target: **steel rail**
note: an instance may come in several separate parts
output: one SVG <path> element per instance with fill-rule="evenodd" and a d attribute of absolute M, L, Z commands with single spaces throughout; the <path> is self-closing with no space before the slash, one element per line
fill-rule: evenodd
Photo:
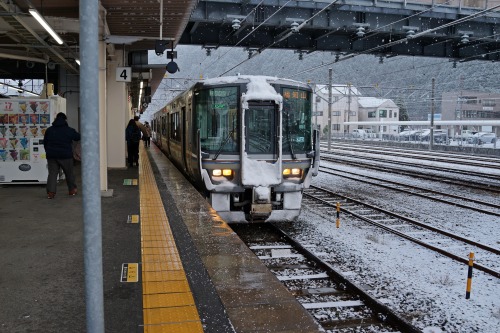
<path fill-rule="evenodd" d="M 418 175 L 416 171 L 403 170 L 398 168 L 386 166 L 381 166 L 368 163 L 361 161 L 353 161 L 338 159 L 331 157 L 327 157 L 321 154 L 321 160 L 333 162 L 340 162 L 345 164 L 354 165 L 366 168 L 387 172 L 389 171 L 404 175 L 435 181 L 438 180 L 445 183 L 468 187 L 491 192 L 500 193 L 500 185 L 498 186 L 493 184 L 487 185 L 469 180 L 465 181 L 461 181 L 455 178 L 439 175 L 428 175 L 420 173 Z"/>
<path fill-rule="evenodd" d="M 381 324 L 386 324 L 402 332 L 415 333 L 421 333 L 422 331 L 412 325 L 394 311 L 377 299 L 372 296 L 360 286 L 346 276 L 340 271 L 318 257 L 299 242 L 282 230 L 275 223 L 268 223 L 259 226 L 267 232 L 266 239 L 273 238 L 278 238 L 289 245 L 311 263 L 308 263 L 310 269 L 318 268 L 324 271 L 328 277 L 340 286 L 339 290 L 346 292 L 350 292 L 361 300 L 363 304 L 373 310 L 372 318 Z M 353 319 L 346 319 L 334 324 L 344 327 L 358 326 L 367 319 L 360 321 Z M 231 226 L 236 233 L 241 237 L 241 233 L 239 229 L 241 225 Z M 319 323 L 325 328 L 333 323 L 327 322 L 325 323 Z M 308 269 L 297 265 L 299 269 Z M 243 239 L 245 243 L 249 242 Z M 292 269 L 297 267 L 290 267 Z"/>
<path fill-rule="evenodd" d="M 498 255 L 500 254 L 500 249 L 494 248 L 484 244 L 476 242 L 466 238 L 420 222 L 402 215 L 391 212 L 379 207 L 370 204 L 364 203 L 358 200 L 345 196 L 334 193 L 329 190 L 314 186 L 309 187 L 325 192 L 333 196 L 340 197 L 360 205 L 368 207 L 373 210 L 381 212 L 398 219 L 438 233 L 474 246 Z M 468 259 L 461 257 L 442 249 L 417 239 L 401 232 L 385 225 L 349 210 L 341 207 L 341 211 L 342 211 L 371 224 L 416 243 L 424 247 L 432 250 L 444 255 L 461 263 L 468 264 Z M 475 263 L 474 267 L 495 277 L 500 278 L 500 272 L 496 271 L 478 263 Z M 305 196 L 331 207 L 335 207 L 334 205 L 327 201 L 308 193 L 304 193 Z"/>
<path fill-rule="evenodd" d="M 455 206 L 476 211 L 487 214 L 496 216 L 500 216 L 500 212 L 494 212 L 479 208 L 464 204 L 454 202 L 444 199 L 434 197 L 423 193 L 419 193 L 409 190 L 369 181 L 365 179 L 361 179 L 340 174 L 338 173 L 341 172 L 351 174 L 362 177 L 384 182 L 395 185 L 402 186 L 412 189 L 425 191 L 429 193 L 445 196 L 457 199 L 463 200 L 490 207 L 500 209 L 500 205 L 485 202 L 470 198 L 466 198 L 456 195 L 438 191 L 416 186 L 402 183 L 364 175 L 357 174 L 352 172 L 340 170 L 335 170 L 332 168 L 321 166 L 323 172 L 334 175 L 382 187 L 393 190 L 415 195 L 435 201 L 441 202 Z M 336 171 L 337 173 L 333 172 L 332 170 Z"/>
<path fill-rule="evenodd" d="M 357 151 L 375 154 L 373 153 L 380 154 L 391 156 L 398 156 L 408 158 L 417 158 L 421 160 L 427 160 L 435 162 L 451 163 L 455 164 L 459 164 L 469 166 L 473 166 L 496 169 L 500 169 L 500 159 L 496 161 L 492 160 L 491 163 L 498 163 L 496 164 L 491 164 L 479 163 L 475 161 L 461 159 L 452 157 L 450 158 L 443 156 L 432 156 L 428 155 L 423 152 L 411 152 L 403 153 L 405 152 L 386 151 L 377 149 L 374 153 L 373 149 L 348 146 L 336 146 L 334 149 L 346 150 L 351 151 Z M 416 155 L 418 156 L 411 156 Z"/>
<path fill-rule="evenodd" d="M 499 175 L 491 175 L 484 173 L 465 170 L 459 170 L 451 168 L 436 166 L 417 164 L 413 162 L 393 161 L 386 160 L 382 158 L 368 157 L 372 161 L 386 163 L 391 163 L 411 167 L 424 167 L 429 170 L 439 171 L 444 172 L 451 172 L 466 175 L 479 177 L 490 178 L 498 181 Z M 343 156 L 356 158 L 360 158 L 360 157 L 344 153 Z M 334 154 L 331 150 L 330 153 Z M 322 152 L 324 155 L 325 151 Z M 435 161 L 438 162 L 440 161 Z"/>

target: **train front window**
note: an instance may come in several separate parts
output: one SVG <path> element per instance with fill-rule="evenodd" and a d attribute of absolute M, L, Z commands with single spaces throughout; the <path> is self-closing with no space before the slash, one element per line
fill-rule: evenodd
<path fill-rule="evenodd" d="M 260 103 L 254 102 L 250 102 L 249 107 L 245 112 L 246 138 L 246 146 L 245 148 L 248 154 L 276 154 L 276 127 L 277 119 L 276 106 L 274 103 L 264 102 Z"/>
<path fill-rule="evenodd" d="M 311 92 L 308 91 L 290 88 L 282 88 L 281 91 L 283 98 L 283 128 L 282 132 L 283 138 L 282 143 L 282 150 L 283 154 L 291 154 L 294 159 L 295 154 L 309 152 L 312 146 L 311 140 L 312 136 L 311 120 L 312 116 L 311 111 Z"/>
<path fill-rule="evenodd" d="M 207 152 L 223 152 L 230 153 L 239 151 L 239 139 L 238 106 L 238 87 L 221 87 L 202 90 L 195 93 L 194 103 L 195 107 L 194 118 L 195 125 L 200 131 L 201 150 Z"/>

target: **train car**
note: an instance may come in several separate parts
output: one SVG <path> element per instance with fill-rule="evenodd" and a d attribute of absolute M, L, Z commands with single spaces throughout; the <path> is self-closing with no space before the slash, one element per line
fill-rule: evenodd
<path fill-rule="evenodd" d="M 152 121 L 153 141 L 207 198 L 214 209 L 228 222 L 267 221 L 294 221 L 300 213 L 303 189 L 309 187 L 312 177 L 317 175 L 319 166 L 319 132 L 312 129 L 312 89 L 306 84 L 292 80 L 263 76 L 240 76 L 201 80 L 175 98 L 155 114 Z"/>

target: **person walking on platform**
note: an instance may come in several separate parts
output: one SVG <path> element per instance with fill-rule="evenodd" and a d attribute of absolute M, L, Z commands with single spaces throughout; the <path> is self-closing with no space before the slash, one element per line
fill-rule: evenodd
<path fill-rule="evenodd" d="M 67 116 L 61 112 L 57 114 L 52 126 L 47 129 L 44 135 L 43 143 L 46 154 L 48 169 L 48 175 L 46 188 L 48 199 L 52 199 L 56 196 L 57 180 L 60 168 L 65 174 L 69 195 L 73 196 L 77 194 L 77 187 L 73 167 L 73 141 L 80 141 L 80 135 L 76 130 L 70 127 L 67 122 Z"/>
<path fill-rule="evenodd" d="M 135 120 L 131 119 L 128 124 L 125 131 L 125 137 L 127 144 L 127 149 L 128 161 L 129 167 L 132 167 L 135 162 L 139 166 L 138 160 L 139 156 L 139 143 L 141 139 L 141 131 Z"/>
<path fill-rule="evenodd" d="M 141 132 L 143 137 L 147 136 L 147 130 L 144 124 L 142 124 L 139 120 L 139 116 L 134 116 L 134 120 L 139 128 Z"/>
<path fill-rule="evenodd" d="M 143 135 L 143 139 L 144 141 L 145 147 L 150 147 L 151 136 L 152 132 L 151 128 L 148 122 L 146 120 L 144 126 L 146 130 L 146 135 Z"/>

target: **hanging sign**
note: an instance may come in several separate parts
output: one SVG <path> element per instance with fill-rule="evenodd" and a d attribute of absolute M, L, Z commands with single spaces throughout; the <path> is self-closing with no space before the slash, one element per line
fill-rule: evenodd
<path fill-rule="evenodd" d="M 131 82 L 132 78 L 132 68 L 130 67 L 117 67 L 116 70 L 116 81 L 119 82 Z"/>

